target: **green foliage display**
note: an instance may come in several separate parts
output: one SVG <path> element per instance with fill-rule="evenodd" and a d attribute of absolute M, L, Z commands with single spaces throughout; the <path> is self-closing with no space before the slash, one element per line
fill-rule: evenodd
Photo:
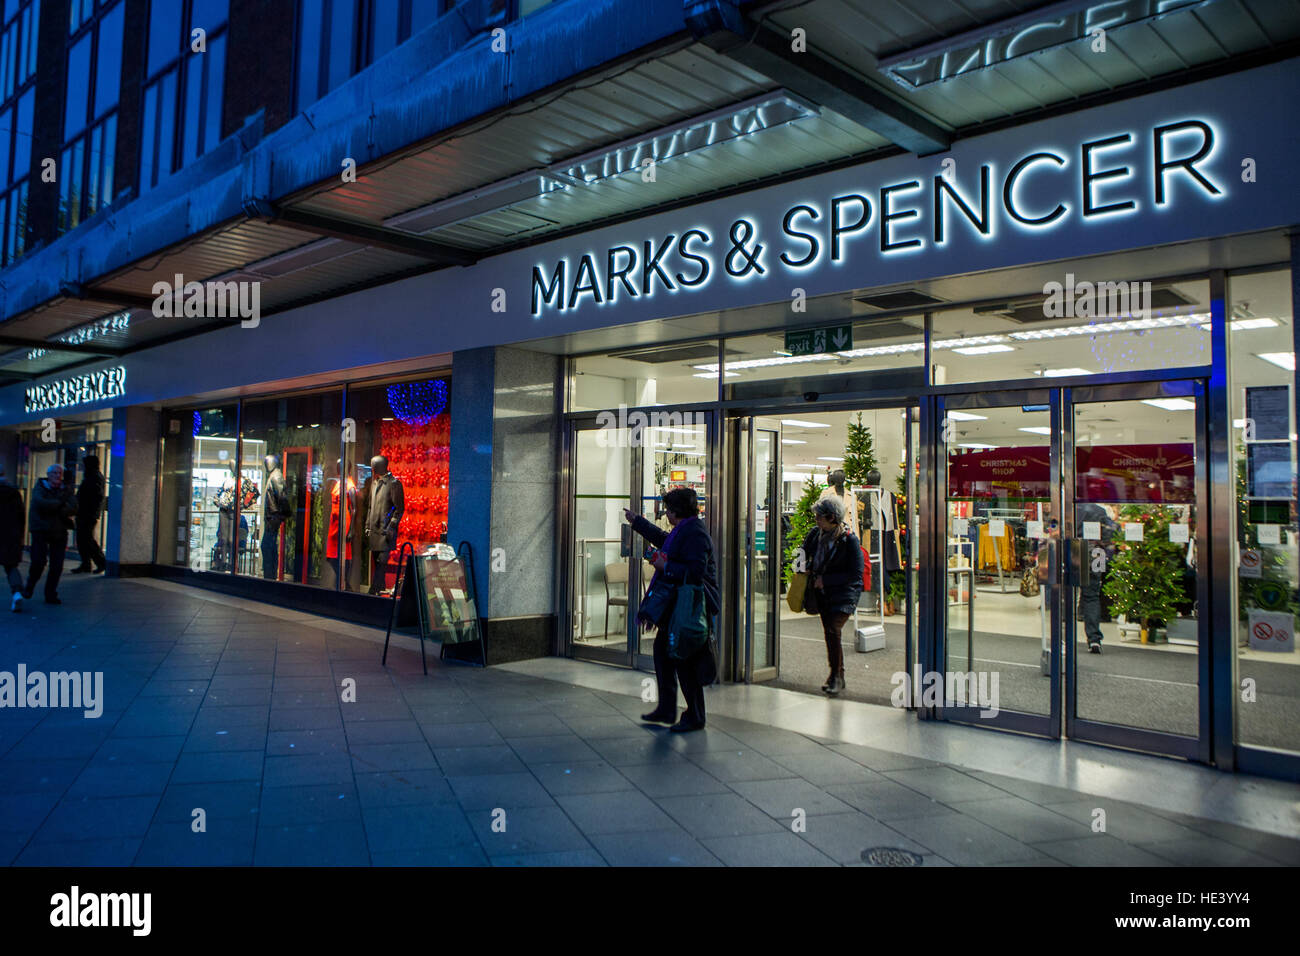
<path fill-rule="evenodd" d="M 1102 590 L 1110 598 L 1112 610 L 1148 629 L 1165 624 L 1178 616 L 1177 605 L 1183 601 L 1182 577 L 1187 545 L 1169 541 L 1169 525 L 1179 520 L 1179 513 L 1171 507 L 1157 504 L 1134 504 L 1121 507 L 1117 530 L 1113 538 L 1117 550 L 1108 565 L 1108 574 Z M 1136 542 L 1124 541 L 1123 524 L 1141 522 L 1144 526 L 1143 541 Z"/>
<path fill-rule="evenodd" d="M 1276 610 L 1288 610 L 1294 615 L 1300 614 L 1300 601 L 1296 601 L 1296 590 L 1293 584 L 1288 550 L 1284 547 L 1261 545 L 1258 539 L 1258 524 L 1251 521 L 1246 472 L 1247 461 L 1245 444 L 1237 443 L 1236 473 L 1237 533 L 1240 550 L 1257 549 L 1261 555 L 1260 578 L 1238 577 L 1238 595 L 1237 606 L 1239 622 L 1248 621 L 1249 609 L 1263 607 L 1259 599 L 1259 590 L 1264 587 L 1279 588 L 1289 596 L 1285 607 Z M 1286 529 L 1282 529 L 1281 543 L 1286 544 Z"/>
<path fill-rule="evenodd" d="M 848 425 L 848 436 L 844 454 L 843 468 L 847 485 L 866 485 L 868 473 L 877 467 L 874 453 L 873 440 L 869 430 L 862 422 L 862 412 L 857 414 L 857 422 L 850 421 Z"/>
<path fill-rule="evenodd" d="M 812 508 L 825 487 L 810 475 L 805 481 L 802 494 L 791 516 L 791 527 L 789 536 L 785 542 L 782 578 L 785 584 L 789 584 L 793 573 L 792 566 L 793 559 L 808 533 L 816 526 Z"/>
<path fill-rule="evenodd" d="M 902 570 L 894 572 L 890 575 L 887 598 L 899 608 L 903 608 L 906 600 L 907 576 L 910 572 L 907 567 L 907 544 L 908 520 L 910 512 L 907 494 L 906 471 L 901 471 L 896 481 L 898 508 L 898 525 L 900 536 L 900 548 L 904 566 Z"/>

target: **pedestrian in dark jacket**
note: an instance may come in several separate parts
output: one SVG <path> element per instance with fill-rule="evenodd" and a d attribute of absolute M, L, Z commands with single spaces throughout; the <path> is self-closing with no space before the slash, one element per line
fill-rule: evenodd
<path fill-rule="evenodd" d="M 17 488 L 5 479 L 3 467 L 0 464 L 0 564 L 4 569 L 11 592 L 11 611 L 21 612 L 23 597 L 23 582 L 18 567 L 22 560 L 25 534 L 26 515 L 21 495 Z"/>
<path fill-rule="evenodd" d="M 72 529 L 77 503 L 72 491 L 63 485 L 63 471 L 60 465 L 54 464 L 47 469 L 47 477 L 37 482 L 32 491 L 28 520 L 31 537 L 31 564 L 24 594 L 27 599 L 32 599 L 36 585 L 49 562 L 49 575 L 46 580 L 44 594 L 46 604 L 62 604 L 56 591 L 62 573 L 67 543 L 67 532 Z"/>
<path fill-rule="evenodd" d="M 856 609 L 862 590 L 864 559 L 859 539 L 849 530 L 844 521 L 844 505 L 838 497 L 832 496 L 817 501 L 813 508 L 817 529 L 810 532 L 802 545 L 816 605 L 822 623 L 830 670 L 828 679 L 822 690 L 834 697 L 846 687 L 841 636 L 843 626 Z"/>
<path fill-rule="evenodd" d="M 84 573 L 92 570 L 92 564 L 95 573 L 103 573 L 106 569 L 106 559 L 97 539 L 97 530 L 105 499 L 105 482 L 99 466 L 99 459 L 94 455 L 84 458 L 84 476 L 77 493 L 76 540 L 81 562 L 71 573 Z"/>
<path fill-rule="evenodd" d="M 699 513 L 698 500 L 693 488 L 675 488 L 664 494 L 663 501 L 672 530 L 667 532 L 626 508 L 625 514 L 633 529 L 658 549 L 650 560 L 656 571 L 650 583 L 650 591 L 658 584 L 697 584 L 703 587 L 707 613 L 711 620 L 717 614 L 720 604 L 713 544 Z M 656 627 L 653 652 L 658 688 L 658 703 L 655 709 L 641 718 L 647 722 L 668 723 L 672 732 L 686 732 L 703 729 L 706 719 L 703 685 L 714 680 L 712 652 L 708 645 L 688 660 L 676 661 L 668 656 L 667 634 L 673 606 L 672 601 L 658 620 L 641 620 L 642 627 Z M 678 722 L 676 706 L 678 681 L 686 704 L 686 711 Z"/>

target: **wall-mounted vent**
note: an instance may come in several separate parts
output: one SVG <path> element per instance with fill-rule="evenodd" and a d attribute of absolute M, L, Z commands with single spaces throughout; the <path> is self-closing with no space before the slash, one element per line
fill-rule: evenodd
<path fill-rule="evenodd" d="M 671 346 L 655 346 L 612 352 L 608 356 L 655 364 L 661 364 L 671 362 L 689 362 L 703 360 L 716 362 L 718 357 L 718 348 L 716 344 L 706 342 Z"/>
<path fill-rule="evenodd" d="M 940 304 L 945 301 L 913 289 L 909 289 L 896 292 L 857 297 L 856 301 L 873 308 L 881 310 L 914 309 L 920 309 Z"/>

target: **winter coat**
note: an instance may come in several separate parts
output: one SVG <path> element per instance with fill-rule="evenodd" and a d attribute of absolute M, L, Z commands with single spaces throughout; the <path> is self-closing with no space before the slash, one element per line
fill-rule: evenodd
<path fill-rule="evenodd" d="M 803 549 L 807 560 L 809 588 L 819 575 L 824 585 L 816 595 L 817 609 L 822 612 L 853 613 L 861 594 L 864 569 L 863 553 L 859 539 L 848 530 L 837 536 L 831 544 L 823 566 L 819 569 L 813 567 L 820 529 L 814 527 L 804 540 Z"/>
<path fill-rule="evenodd" d="M 21 494 L 15 486 L 0 480 L 0 566 L 11 567 L 18 565 L 22 561 L 25 532 L 26 517 Z"/>
<path fill-rule="evenodd" d="M 717 614 L 720 607 L 720 598 L 713 544 L 703 521 L 698 518 L 688 518 L 678 524 L 672 541 L 667 551 L 667 562 L 663 571 L 656 571 L 649 586 L 662 579 L 676 585 L 686 583 L 703 585 L 707 611 L 710 617 Z M 670 533 L 656 526 L 642 516 L 638 516 L 631 524 L 632 529 L 658 548 L 662 548 Z M 657 625 L 662 629 L 668 621 L 660 621 Z M 671 614 L 671 606 L 667 613 Z"/>
<path fill-rule="evenodd" d="M 40 535 L 53 539 L 73 528 L 73 518 L 77 512 L 77 503 L 73 490 L 65 486 L 60 486 L 57 490 L 50 486 L 47 479 L 41 479 L 33 486 L 28 520 L 29 528 L 33 536 Z"/>

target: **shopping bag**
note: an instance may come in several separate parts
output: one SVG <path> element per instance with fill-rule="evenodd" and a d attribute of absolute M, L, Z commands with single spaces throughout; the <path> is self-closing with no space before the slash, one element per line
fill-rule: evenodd
<path fill-rule="evenodd" d="M 791 577 L 786 596 L 787 605 L 792 612 L 797 613 L 802 612 L 805 593 L 807 586 L 807 574 L 803 572 L 794 572 Z"/>
<path fill-rule="evenodd" d="M 676 598 L 668 628 L 668 654 L 670 658 L 680 661 L 688 660 L 701 650 L 709 639 L 709 624 L 703 586 L 695 584 L 678 585 Z"/>

